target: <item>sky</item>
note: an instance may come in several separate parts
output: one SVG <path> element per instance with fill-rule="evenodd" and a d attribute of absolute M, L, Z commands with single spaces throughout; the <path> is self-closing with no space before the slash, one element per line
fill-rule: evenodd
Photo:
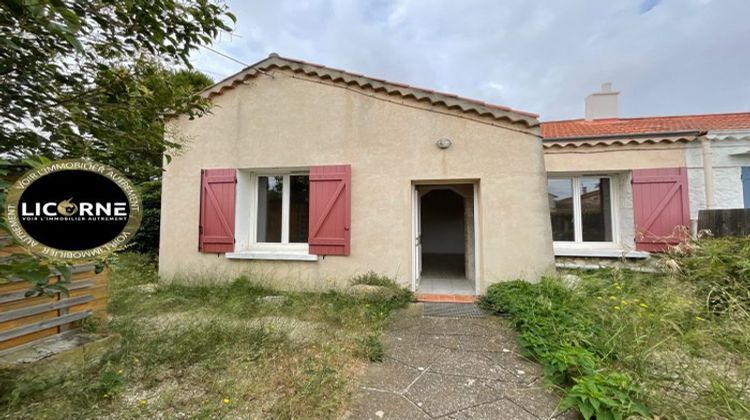
<path fill-rule="evenodd" d="M 212 48 L 249 65 L 275 52 L 280 55 L 417 86 L 464 96 L 539 114 L 542 121 L 583 118 L 585 96 L 599 90 L 601 83 L 612 82 L 619 95 L 620 117 L 625 117 L 750 111 L 750 0 L 552 0 L 546 1 L 518 0 L 452 1 L 430 0 L 311 0 L 227 1 L 227 6 L 238 17 L 233 33 L 223 33 Z M 242 69 L 243 65 L 203 48 L 192 56 L 193 65 L 217 81 Z"/>

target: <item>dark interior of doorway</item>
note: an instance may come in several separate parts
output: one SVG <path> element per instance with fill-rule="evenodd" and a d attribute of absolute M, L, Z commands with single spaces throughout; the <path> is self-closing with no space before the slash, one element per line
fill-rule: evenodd
<path fill-rule="evenodd" d="M 420 192 L 421 200 L 420 204 L 421 218 L 422 271 L 419 292 L 428 293 L 463 294 L 474 294 L 473 271 L 473 186 L 468 184 L 452 186 L 425 186 Z"/>

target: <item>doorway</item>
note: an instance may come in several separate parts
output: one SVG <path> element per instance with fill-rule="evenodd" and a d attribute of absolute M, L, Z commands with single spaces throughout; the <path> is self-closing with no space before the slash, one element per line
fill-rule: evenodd
<path fill-rule="evenodd" d="M 475 233 L 476 219 L 475 184 L 431 185 L 414 185 L 414 289 L 418 294 L 476 295 L 476 240 Z"/>

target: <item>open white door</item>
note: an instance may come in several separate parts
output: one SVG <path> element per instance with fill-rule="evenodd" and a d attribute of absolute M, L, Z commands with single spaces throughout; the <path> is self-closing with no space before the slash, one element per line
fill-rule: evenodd
<path fill-rule="evenodd" d="M 422 270 L 422 247 L 421 210 L 420 205 L 421 197 L 416 185 L 413 190 L 413 236 L 414 244 L 413 248 L 414 256 L 413 260 L 414 262 L 414 270 L 413 274 L 414 282 L 414 291 L 418 291 Z"/>

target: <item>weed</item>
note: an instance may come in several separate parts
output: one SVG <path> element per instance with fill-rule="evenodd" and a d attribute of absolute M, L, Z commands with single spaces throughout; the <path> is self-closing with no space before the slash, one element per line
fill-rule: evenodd
<path fill-rule="evenodd" d="M 588 419 L 594 415 L 598 418 L 620 418 L 624 416 L 647 413 L 646 409 L 637 399 L 637 387 L 615 373 L 602 373 L 601 360 L 604 350 L 593 345 L 604 332 L 581 307 L 585 305 L 585 298 L 564 286 L 562 282 L 555 279 L 546 279 L 537 285 L 522 281 L 516 281 L 493 285 L 479 303 L 494 312 L 509 314 L 519 331 L 519 341 L 531 357 L 542 363 L 546 377 L 549 381 L 570 387 L 564 403 L 565 408 L 575 407 Z"/>
<path fill-rule="evenodd" d="M 394 286 L 386 286 L 393 291 L 389 298 L 373 297 L 365 301 L 334 291 L 323 293 L 291 293 L 272 290 L 246 276 L 229 281 L 210 282 L 195 276 L 190 286 L 158 283 L 153 259 L 142 255 L 125 253 L 115 256 L 110 263 L 112 270 L 108 311 L 112 319 L 87 323 L 86 330 L 116 333 L 122 336 L 120 347 L 97 362 L 87 362 L 71 372 L 30 373 L 0 377 L 0 417 L 23 418 L 152 418 L 156 417 L 239 418 L 331 418 L 339 416 L 348 396 L 348 383 L 365 361 L 382 358 L 382 345 L 379 338 L 392 310 L 405 302 L 406 293 Z M 281 306 L 259 304 L 257 297 L 268 295 L 285 295 L 287 304 Z"/>
<path fill-rule="evenodd" d="M 400 286 L 392 279 L 384 275 L 378 274 L 372 271 L 353 277 L 350 281 L 350 285 L 355 286 L 359 285 L 380 287 L 381 290 L 360 294 L 357 299 L 377 305 L 400 306 L 414 299 L 413 293 L 409 290 Z M 383 308 L 386 313 L 390 311 Z"/>
<path fill-rule="evenodd" d="M 395 281 L 388 277 L 383 275 L 378 274 L 373 271 L 368 271 L 367 273 L 355 276 L 350 280 L 350 285 L 366 285 L 386 287 L 393 288 L 399 288 Z"/>
<path fill-rule="evenodd" d="M 375 335 L 369 335 L 359 340 L 361 348 L 361 354 L 368 360 L 372 362 L 382 362 L 384 357 L 384 353 L 385 353 L 383 344 L 379 336 Z"/>
<path fill-rule="evenodd" d="M 750 320 L 745 299 L 749 290 L 750 260 L 750 238 L 733 239 L 705 239 L 673 251 L 664 258 L 663 265 L 670 268 L 666 273 L 643 273 L 616 269 L 575 272 L 581 279 L 573 291 L 556 278 L 548 278 L 537 284 L 515 281 L 492 286 L 482 300 L 484 306 L 496 312 L 510 315 L 510 320 L 518 330 L 521 343 L 528 354 L 543 364 L 546 378 L 567 391 L 566 405 L 578 408 L 583 414 L 604 418 L 633 415 L 642 416 L 644 407 L 664 418 L 750 418 Z"/>
<path fill-rule="evenodd" d="M 649 418 L 650 413 L 644 404 L 634 398 L 639 392 L 627 375 L 619 373 L 594 373 L 574 378 L 575 384 L 569 391 L 561 404 L 562 409 L 576 407 L 587 420 L 595 416 L 597 420 L 604 420 L 608 419 L 619 420 L 636 415 Z"/>
<path fill-rule="evenodd" d="M 698 286 L 697 290 L 701 299 L 705 302 L 709 310 L 714 313 L 721 313 L 734 309 L 750 312 L 750 237 L 703 239 L 673 249 L 664 263 L 671 265 L 674 271 L 678 272 L 683 279 Z"/>

